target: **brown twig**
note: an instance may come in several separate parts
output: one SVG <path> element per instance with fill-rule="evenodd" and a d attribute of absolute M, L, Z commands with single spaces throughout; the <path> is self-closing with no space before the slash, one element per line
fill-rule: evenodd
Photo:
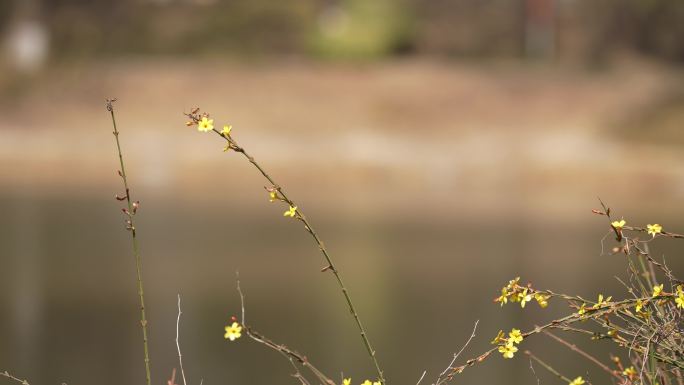
<path fill-rule="evenodd" d="M 446 373 L 454 369 L 453 365 L 456 360 L 465 349 L 470 343 L 475 336 L 479 320 L 476 320 L 472 332 L 470 336 L 466 342 L 459 351 L 453 354 L 453 358 L 449 364 L 444 370 L 444 371 L 440 373 L 436 380 L 434 384 L 438 385 L 444 382 L 443 378 Z"/>
<path fill-rule="evenodd" d="M 175 383 L 176 369 L 177 368 L 173 368 L 172 371 L 171 377 L 170 378 L 167 382 L 167 385 L 178 385 Z"/>
<path fill-rule="evenodd" d="M 573 351 L 579 354 L 595 364 L 608 373 L 619 380 L 623 379 L 621 376 L 607 366 L 591 355 L 578 347 L 574 344 L 570 343 L 547 330 L 544 330 L 543 333 L 560 343 L 564 345 Z"/>
<path fill-rule="evenodd" d="M 241 289 L 239 279 L 237 279 L 237 290 L 239 294 L 241 303 L 241 323 L 244 331 L 251 339 L 268 347 L 276 351 L 289 360 L 295 371 L 294 377 L 298 379 L 303 385 L 308 385 L 308 382 L 295 363 L 296 362 L 310 370 L 323 384 L 330 385 L 336 385 L 333 381 L 313 365 L 309 362 L 308 358 L 282 344 L 277 344 L 255 330 L 245 323 L 245 304 L 244 295 Z"/>

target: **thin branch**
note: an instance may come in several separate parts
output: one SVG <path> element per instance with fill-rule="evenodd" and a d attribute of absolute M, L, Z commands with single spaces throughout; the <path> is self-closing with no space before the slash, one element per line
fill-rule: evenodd
<path fill-rule="evenodd" d="M 123 181 L 125 192 L 125 197 L 116 196 L 116 200 L 126 200 L 128 209 L 123 209 L 123 213 L 127 215 L 127 229 L 131 233 L 133 252 L 135 259 L 141 315 L 141 326 L 143 333 L 144 359 L 145 365 L 147 385 L 151 385 L 150 364 L 148 342 L 147 323 L 144 298 L 141 256 L 139 252 L 136 234 L 136 228 L 134 224 L 134 218 L 139 206 L 139 202 L 133 202 L 131 196 L 126 174 L 119 137 L 119 132 L 117 128 L 113 103 L 117 99 L 106 99 L 106 109 L 110 112 L 113 126 L 113 132 L 116 142 L 120 166 L 119 174 Z"/>
<path fill-rule="evenodd" d="M 178 353 L 179 365 L 183 382 L 183 385 L 187 385 L 186 378 L 184 372 L 182 358 L 181 350 L 179 344 L 179 328 L 180 318 L 182 313 L 181 308 L 181 298 L 179 293 L 178 295 L 178 312 L 176 326 L 176 338 L 175 340 L 177 348 Z"/>
<path fill-rule="evenodd" d="M 524 353 L 525 354 L 531 359 L 535 361 L 543 367 L 548 371 L 567 383 L 571 383 L 573 381 L 560 373 L 552 367 L 537 357 L 528 350 L 525 350 Z"/>
<path fill-rule="evenodd" d="M 11 374 L 7 371 L 3 371 L 5 372 L 0 372 L 0 376 L 2 376 L 14 381 L 15 381 L 23 385 L 30 385 L 28 381 L 24 379 L 21 379 Z"/>
<path fill-rule="evenodd" d="M 535 370 L 534 369 L 532 361 L 532 359 L 530 356 L 529 365 L 530 363 L 529 367 L 537 381 L 537 385 L 540 385 L 540 380 Z"/>
<path fill-rule="evenodd" d="M 442 382 L 442 378 L 449 370 L 453 370 L 453 365 L 456 360 L 464 350 L 470 343 L 475 336 L 479 320 L 476 320 L 472 332 L 470 336 L 466 342 L 457 353 L 454 353 L 453 358 L 449 364 L 444 370 L 444 371 L 440 373 L 436 380 L 435 384 L 439 384 Z"/>
<path fill-rule="evenodd" d="M 595 364 L 608 373 L 619 380 L 624 379 L 614 371 L 594 357 L 588 353 L 578 347 L 574 344 L 570 343 L 547 330 L 544 330 L 543 333 L 560 343 L 564 345 L 573 351 L 579 354 Z"/>
<path fill-rule="evenodd" d="M 421 376 L 417 382 L 416 385 L 419 385 L 422 381 L 426 375 L 427 371 L 425 370 L 424 370 Z"/>
<path fill-rule="evenodd" d="M 236 286 L 240 297 L 242 314 L 242 326 L 244 331 L 251 339 L 268 347 L 276 351 L 289 360 L 295 371 L 294 377 L 298 379 L 303 385 L 309 385 L 309 383 L 299 369 L 295 363 L 296 362 L 307 368 L 323 383 L 329 385 L 335 385 L 334 382 L 308 361 L 308 358 L 282 344 L 277 344 L 255 330 L 248 325 L 244 323 L 245 317 L 245 307 L 244 296 L 240 286 L 240 282 L 238 278 Z"/>

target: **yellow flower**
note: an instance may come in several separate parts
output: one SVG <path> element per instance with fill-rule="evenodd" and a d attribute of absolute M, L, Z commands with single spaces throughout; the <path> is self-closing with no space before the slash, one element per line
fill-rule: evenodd
<path fill-rule="evenodd" d="M 361 384 L 364 385 L 372 385 L 372 382 L 370 380 L 366 380 Z"/>
<path fill-rule="evenodd" d="M 509 342 L 515 343 L 518 344 L 523 341 L 523 337 L 520 330 L 518 329 L 512 329 L 509 333 Z"/>
<path fill-rule="evenodd" d="M 597 309 L 607 304 L 612 298 L 612 296 L 607 297 L 605 300 L 602 294 L 599 294 L 597 303 L 593 306 L 593 309 Z"/>
<path fill-rule="evenodd" d="M 633 366 L 631 366 L 627 368 L 621 373 L 625 376 L 629 377 L 630 379 L 636 376 L 637 374 L 637 372 Z"/>
<path fill-rule="evenodd" d="M 578 310 L 577 314 L 581 316 L 583 316 L 586 312 L 587 311 L 585 307 L 585 306 L 584 302 Z"/>
<path fill-rule="evenodd" d="M 619 220 L 621 221 L 614 221 L 610 224 L 615 228 L 618 229 L 618 230 L 623 228 L 626 224 L 626 221 L 623 219 Z"/>
<path fill-rule="evenodd" d="M 293 217 L 296 215 L 297 207 L 295 206 L 290 206 L 288 210 L 285 212 L 284 212 L 283 216 L 286 216 Z"/>
<path fill-rule="evenodd" d="M 517 352 L 518 348 L 514 346 L 512 342 L 509 341 L 506 345 L 499 346 L 498 351 L 502 354 L 504 358 L 508 358 L 509 359 L 514 357 L 515 352 Z"/>
<path fill-rule="evenodd" d="M 222 130 L 221 133 L 224 136 L 228 136 L 230 133 L 232 129 L 232 126 L 230 125 L 224 125 Z"/>
<path fill-rule="evenodd" d="M 504 303 L 505 305 L 508 301 L 508 296 L 509 294 L 506 287 L 503 287 L 501 291 L 501 296 L 495 299 L 495 302 L 500 302 L 502 307 L 503 307 Z"/>
<path fill-rule="evenodd" d="M 372 385 L 381 385 L 383 384 L 379 381 L 374 381 Z"/>
<path fill-rule="evenodd" d="M 655 235 L 661 233 L 662 231 L 662 226 L 658 224 L 652 224 L 654 225 L 648 224 L 647 227 L 647 233 L 653 235 L 651 236 L 655 237 Z"/>
<path fill-rule="evenodd" d="M 677 298 L 675 298 L 675 301 L 678 308 L 680 308 L 684 309 L 684 291 L 681 284 L 677 288 Z"/>
<path fill-rule="evenodd" d="M 242 328 L 237 322 L 233 322 L 232 325 L 226 326 L 225 329 L 225 333 L 224 338 L 228 339 L 232 341 L 241 337 L 241 334 Z"/>
<path fill-rule="evenodd" d="M 521 277 L 517 277 L 514 279 L 509 281 L 508 285 L 501 289 L 501 296 L 496 298 L 494 301 L 496 302 L 500 302 L 502 306 L 507 303 L 510 297 L 511 302 L 518 302 L 521 300 L 520 293 L 516 293 L 516 289 L 519 289 L 518 283 Z"/>
<path fill-rule="evenodd" d="M 512 289 L 517 286 L 520 279 L 520 277 L 516 277 L 515 279 L 511 280 L 509 280 L 509 283 L 507 287 L 508 289 Z"/>
<path fill-rule="evenodd" d="M 580 385 L 585 384 L 585 382 L 581 376 L 576 377 L 574 380 L 569 383 L 569 385 Z"/>
<path fill-rule="evenodd" d="M 343 379 L 343 385 L 350 385 L 351 383 L 351 378 L 345 378 L 347 379 Z"/>
<path fill-rule="evenodd" d="M 524 308 L 526 303 L 527 302 L 528 302 L 532 299 L 532 295 L 531 294 L 527 294 L 528 290 L 526 287 L 523 292 L 518 294 L 520 303 L 522 308 Z"/>
<path fill-rule="evenodd" d="M 635 306 L 635 311 L 640 314 L 643 308 L 644 304 L 641 299 L 638 299 Z"/>
<path fill-rule="evenodd" d="M 538 303 L 541 308 L 546 308 L 548 305 L 548 300 L 550 297 L 549 295 L 539 294 L 541 293 L 536 293 L 534 296 L 535 299 Z"/>
<path fill-rule="evenodd" d="M 198 131 L 203 132 L 207 132 L 213 130 L 214 126 L 213 125 L 214 120 L 212 119 L 208 119 L 205 115 L 198 124 Z"/>
<path fill-rule="evenodd" d="M 276 201 L 278 199 L 278 195 L 277 190 L 273 190 L 269 192 L 269 201 L 272 202 Z"/>
<path fill-rule="evenodd" d="M 491 344 L 495 345 L 505 341 L 504 333 L 503 330 L 500 330 L 497 335 L 491 342 Z"/>
<path fill-rule="evenodd" d="M 665 284 L 660 284 L 662 285 L 657 285 L 653 287 L 653 292 L 652 296 L 655 297 L 657 297 L 661 295 L 664 285 Z"/>

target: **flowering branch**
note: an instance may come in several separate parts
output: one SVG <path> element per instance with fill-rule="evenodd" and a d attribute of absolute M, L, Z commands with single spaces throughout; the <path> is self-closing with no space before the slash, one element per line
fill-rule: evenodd
<path fill-rule="evenodd" d="M 261 174 L 269 182 L 270 186 L 266 188 L 270 195 L 271 201 L 281 201 L 287 203 L 289 208 L 283 215 L 294 218 L 302 222 L 306 231 L 310 234 L 319 249 L 327 264 L 322 270 L 332 272 L 350 310 L 367 351 L 375 367 L 381 384 L 386 384 L 383 373 L 377 360 L 375 351 L 372 346 L 348 291 L 343 282 L 340 272 L 334 263 L 331 256 L 317 233 L 293 200 L 289 198 L 282 187 L 278 184 L 274 180 L 244 148 L 240 146 L 231 135 L 232 127 L 227 125 L 220 131 L 214 127 L 213 121 L 207 113 L 199 113 L 199 108 L 193 108 L 190 113 L 185 114 L 189 119 L 187 126 L 197 126 L 199 131 L 204 132 L 213 131 L 227 142 L 224 151 L 232 150 L 243 155 Z"/>

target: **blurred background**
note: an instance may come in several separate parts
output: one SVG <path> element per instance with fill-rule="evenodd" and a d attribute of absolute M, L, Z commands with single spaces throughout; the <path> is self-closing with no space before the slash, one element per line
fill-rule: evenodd
<path fill-rule="evenodd" d="M 142 201 L 137 221 L 143 255 L 154 384 L 165 382 L 178 360 L 175 345 L 176 295 L 182 295 L 181 344 L 187 376 L 192 384 L 233 384 L 298 383 L 283 357 L 244 338 L 233 344 L 223 340 L 223 326 L 240 311 L 235 276 L 239 270 L 250 324 L 271 338 L 301 352 L 336 380 L 343 373 L 359 382 L 375 375 L 343 300 L 319 253 L 298 223 L 282 217 L 283 206 L 268 202 L 263 180 L 238 154 L 223 153 L 220 139 L 184 126 L 183 112 L 197 105 L 212 113 L 217 125 L 233 124 L 233 134 L 291 194 L 319 231 L 343 273 L 390 384 L 413 383 L 427 370 L 426 384 L 445 368 L 480 319 L 477 335 L 460 362 L 482 352 L 499 329 L 528 328 L 570 311 L 557 301 L 544 310 L 492 304 L 502 285 L 517 275 L 539 287 L 593 298 L 600 292 L 622 298 L 627 293 L 613 276 L 627 276 L 625 257 L 602 252 L 601 238 L 610 230 L 605 219 L 591 214 L 599 196 L 630 224 L 662 223 L 665 230 L 684 232 L 681 205 L 684 194 L 684 2 L 675 0 L 300 0 L 278 1 L 256 0 L 3 0 L 0 5 L 0 198 L 0 367 L 36 384 L 143 383 L 144 375 L 134 264 L 116 193 L 122 193 L 111 123 L 103 99 L 117 97 L 117 119 L 134 198 Z M 495 357 L 459 376 L 456 383 L 537 384 L 524 355 L 510 361 Z M 561 346 L 540 337 L 523 344 L 571 378 L 581 375 L 597 383 L 608 382 L 603 372 Z M 657 240 L 651 250 L 682 275 L 681 242 Z M 606 361 L 613 346 L 581 339 L 575 341 Z M 537 366 L 540 383 L 559 383 Z"/>

